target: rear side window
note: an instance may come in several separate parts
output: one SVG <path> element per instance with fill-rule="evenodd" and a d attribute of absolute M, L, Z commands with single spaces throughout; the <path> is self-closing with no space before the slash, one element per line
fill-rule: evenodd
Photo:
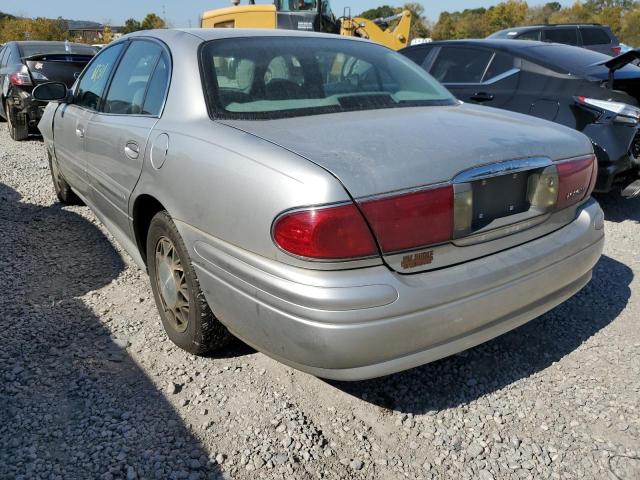
<path fill-rule="evenodd" d="M 513 69 L 514 67 L 514 58 L 509 55 L 501 53 L 496 53 L 489 66 L 483 79 L 484 82 L 489 81 Z"/>
<path fill-rule="evenodd" d="M 583 45 L 587 46 L 594 45 L 603 45 L 611 43 L 611 39 L 604 29 L 599 28 L 595 27 L 581 27 L 580 31 L 582 36 Z"/>
<path fill-rule="evenodd" d="M 544 41 L 549 42 L 565 44 L 570 45 L 578 45 L 577 28 L 556 28 L 552 29 L 544 30 L 543 33 Z"/>
<path fill-rule="evenodd" d="M 141 114 L 148 85 L 162 52 L 162 48 L 156 43 L 144 41 L 134 41 L 126 51 L 117 69 L 107 95 L 104 107 L 105 113 L 124 114 Z"/>
<path fill-rule="evenodd" d="M 123 47 L 122 42 L 106 49 L 99 53 L 87 68 L 81 77 L 75 97 L 74 103 L 79 106 L 93 110 L 97 110 L 101 101 L 108 80 Z"/>
<path fill-rule="evenodd" d="M 465 47 L 443 47 L 440 52 L 433 65 L 430 72 L 436 79 L 443 83 L 480 83 L 492 57 L 492 52 L 488 50 Z"/>
<path fill-rule="evenodd" d="M 5 47 L 1 49 L 0 50 L 0 68 L 4 67 L 6 64 L 5 59 L 8 55 L 9 47 Z"/>
<path fill-rule="evenodd" d="M 526 40 L 539 41 L 541 38 L 541 31 L 539 30 L 530 30 L 532 31 L 527 31 L 515 37 L 519 40 Z"/>
<path fill-rule="evenodd" d="M 169 81 L 169 60 L 164 51 L 158 62 L 148 87 L 145 99 L 142 113 L 146 115 L 152 115 L 157 116 L 160 114 L 167 90 L 167 88 Z"/>

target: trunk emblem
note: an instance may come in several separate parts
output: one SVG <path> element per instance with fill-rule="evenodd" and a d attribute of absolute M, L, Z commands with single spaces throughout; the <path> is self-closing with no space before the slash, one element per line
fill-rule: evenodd
<path fill-rule="evenodd" d="M 43 64 L 39 62 L 37 63 L 36 63 L 34 67 L 36 68 L 34 69 L 39 69 L 39 70 L 43 68 Z"/>
<path fill-rule="evenodd" d="M 430 251 L 411 254 L 403 256 L 401 263 L 401 267 L 405 269 L 415 268 L 420 266 L 427 265 L 432 263 L 434 259 L 434 253 L 432 249 Z"/>

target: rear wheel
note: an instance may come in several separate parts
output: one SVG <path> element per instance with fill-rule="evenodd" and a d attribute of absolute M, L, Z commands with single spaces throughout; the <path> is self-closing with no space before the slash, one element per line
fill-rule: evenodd
<path fill-rule="evenodd" d="M 29 131 L 28 128 L 28 124 L 25 116 L 16 115 L 16 114 L 13 108 L 11 108 L 7 100 L 5 103 L 5 110 L 7 118 L 9 133 L 12 139 L 17 141 L 21 141 L 27 139 Z"/>
<path fill-rule="evenodd" d="M 60 202 L 66 205 L 81 205 L 82 201 L 72 190 L 68 184 L 60 174 L 58 170 L 55 166 L 50 154 L 48 156 L 49 166 L 56 195 Z"/>
<path fill-rule="evenodd" d="M 179 347 L 191 353 L 199 355 L 224 347 L 232 337 L 227 330 L 214 315 L 206 301 L 183 241 L 166 210 L 155 215 L 150 224 L 146 245 L 147 251 L 147 262 L 152 289 L 165 331 L 171 340 Z"/>

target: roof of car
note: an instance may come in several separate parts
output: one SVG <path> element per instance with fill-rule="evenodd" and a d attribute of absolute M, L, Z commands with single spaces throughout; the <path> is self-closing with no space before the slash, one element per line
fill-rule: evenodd
<path fill-rule="evenodd" d="M 73 42 L 58 41 L 28 40 L 21 41 L 17 41 L 7 42 L 8 43 L 12 43 L 20 45 L 42 45 L 55 44 L 64 45 L 66 44 L 76 46 L 91 46 L 86 44 Z"/>
<path fill-rule="evenodd" d="M 483 46 L 515 53 L 520 53 L 528 48 L 546 45 L 551 45 L 554 43 L 528 40 L 518 40 L 517 42 L 509 39 L 498 39 L 488 38 L 486 39 L 474 39 L 452 40 L 443 40 L 407 47 L 403 50 L 428 46 L 443 45 L 468 45 Z"/>
<path fill-rule="evenodd" d="M 263 37 L 267 36 L 276 37 L 307 37 L 326 38 L 329 36 L 325 33 L 275 29 L 274 30 L 266 29 L 251 29 L 229 28 L 182 28 L 178 29 L 161 29 L 137 31 L 120 38 L 129 38 L 139 36 L 149 36 L 168 41 L 175 39 L 182 35 L 187 34 L 197 37 L 204 41 L 228 38 L 255 37 Z M 368 41 L 354 37 L 347 37 L 335 35 L 331 38 L 354 40 L 352 41 Z"/>
<path fill-rule="evenodd" d="M 536 24 L 523 26 L 515 27 L 504 29 L 501 31 L 508 30 L 523 30 L 535 28 L 554 27 L 562 27 L 585 26 L 604 26 L 598 23 L 559 23 L 555 24 Z"/>

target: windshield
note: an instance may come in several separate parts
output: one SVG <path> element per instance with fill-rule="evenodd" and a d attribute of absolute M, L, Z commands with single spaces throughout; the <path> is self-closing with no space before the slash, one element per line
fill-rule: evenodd
<path fill-rule="evenodd" d="M 21 57 L 25 58 L 37 55 L 65 54 L 88 55 L 92 56 L 96 54 L 97 50 L 95 47 L 84 45 L 79 45 L 70 43 L 66 44 L 62 42 L 53 42 L 49 43 L 21 44 L 19 47 L 21 53 Z"/>
<path fill-rule="evenodd" d="M 280 0 L 279 11 L 312 11 L 316 10 L 316 0 Z"/>
<path fill-rule="evenodd" d="M 403 56 L 379 45 L 335 38 L 253 37 L 211 41 L 202 48 L 201 64 L 210 111 L 220 118 L 237 118 L 252 119 L 289 117 L 346 111 L 436 105 L 452 105 L 456 101 L 448 91 L 419 67 Z"/>

